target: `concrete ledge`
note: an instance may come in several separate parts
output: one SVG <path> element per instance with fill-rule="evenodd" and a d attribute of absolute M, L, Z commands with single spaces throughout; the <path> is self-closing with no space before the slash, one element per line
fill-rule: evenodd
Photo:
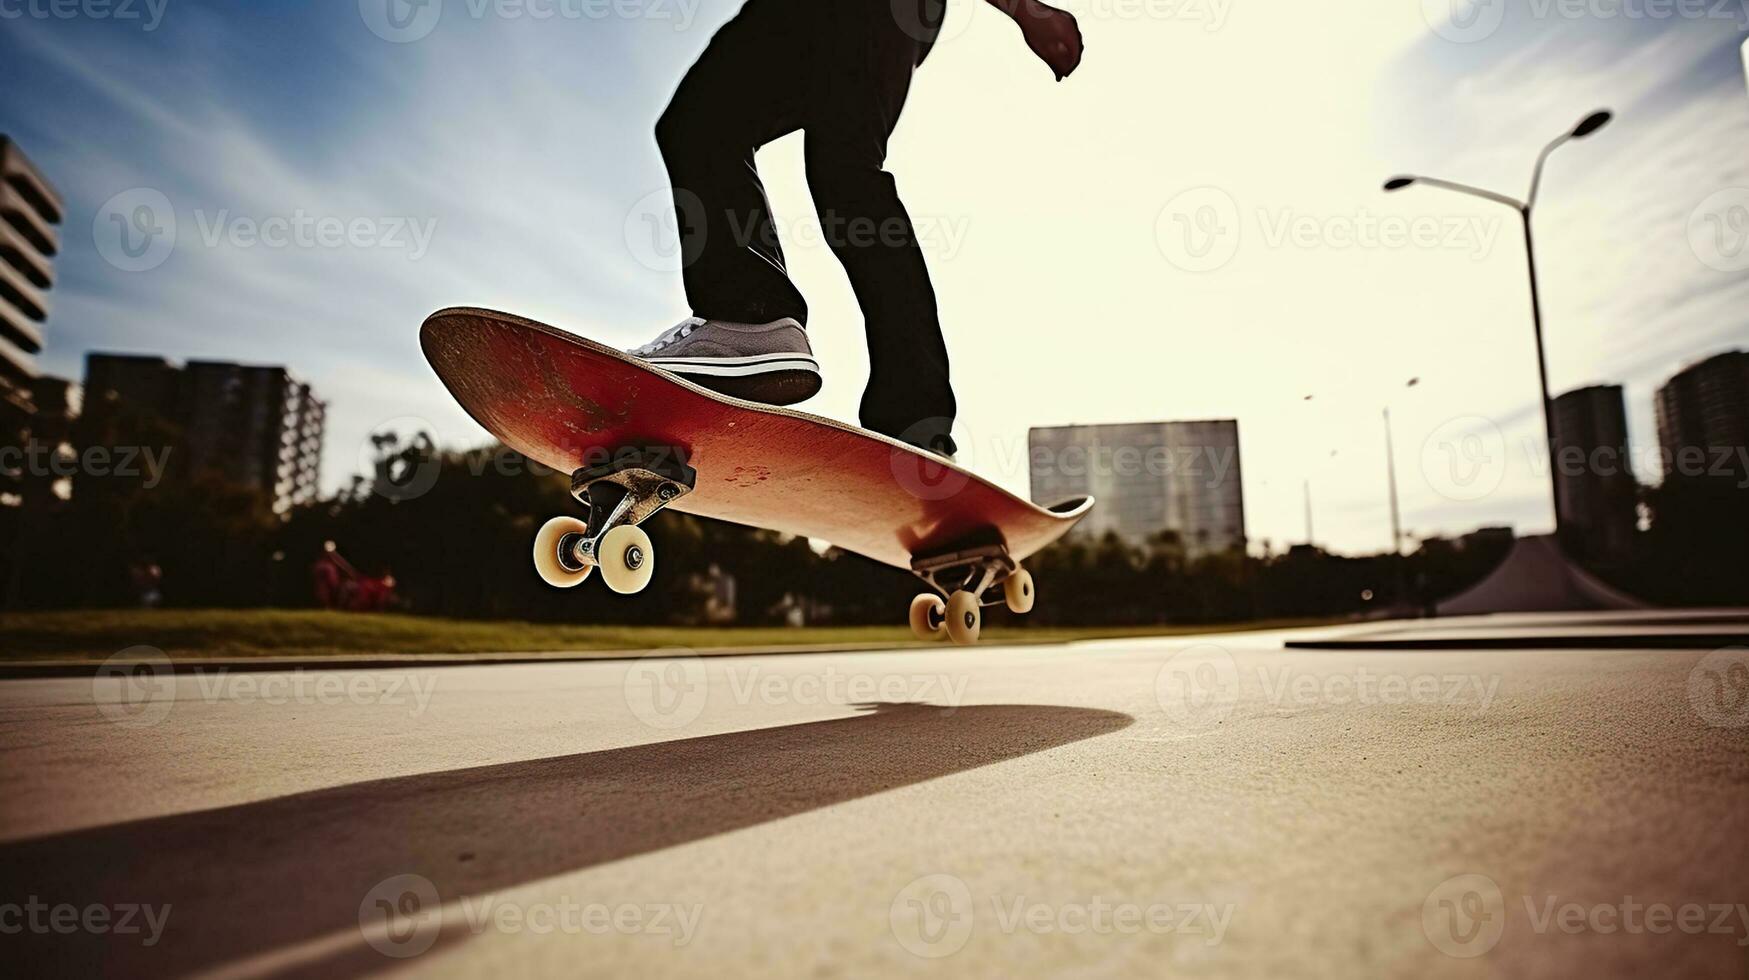
<path fill-rule="evenodd" d="M 629 661 L 664 652 L 650 649 L 491 654 L 393 654 L 322 657 L 260 658 L 167 657 L 173 674 L 241 673 L 308 670 L 387 670 L 425 667 L 487 666 L 571 663 L 589 661 Z M 95 676 L 101 671 L 117 675 L 134 666 L 146 666 L 148 662 L 55 660 L 49 661 L 0 663 L 0 680 Z M 705 658 L 885 651 L 910 651 L 940 647 L 919 642 L 906 645 L 884 644 L 805 644 L 692 650 L 692 654 Z M 1051 644 L 1058 641 L 1022 641 L 1014 643 L 992 642 L 991 647 Z"/>
<path fill-rule="evenodd" d="M 1384 649 L 1407 650 L 1475 650 L 1508 649 L 1540 650 L 1565 649 L 1711 649 L 1735 646 L 1749 646 L 1749 632 L 1622 635 L 1571 635 L 1357 638 L 1346 638 L 1287 641 L 1284 646 L 1295 649 L 1346 650 Z"/>

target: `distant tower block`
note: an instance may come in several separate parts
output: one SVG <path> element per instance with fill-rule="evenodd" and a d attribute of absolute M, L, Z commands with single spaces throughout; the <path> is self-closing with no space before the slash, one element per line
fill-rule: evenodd
<path fill-rule="evenodd" d="M 1044 507 L 1075 496 L 1092 495 L 1102 502 L 1073 533 L 1095 539 L 1112 532 L 1135 546 L 1143 546 L 1162 532 L 1175 532 L 1189 559 L 1246 548 L 1238 425 L 1234 419 L 1209 420 L 1036 427 L 1029 430 L 1029 460 L 1032 499 Z"/>

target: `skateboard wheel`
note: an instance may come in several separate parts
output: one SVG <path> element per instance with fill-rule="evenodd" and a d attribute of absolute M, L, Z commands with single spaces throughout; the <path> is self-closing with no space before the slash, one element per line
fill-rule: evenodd
<path fill-rule="evenodd" d="M 547 521 L 537 533 L 533 547 L 534 564 L 538 574 L 548 585 L 558 588 L 570 588 L 579 585 L 589 576 L 593 566 L 586 564 L 576 568 L 561 559 L 560 550 L 567 535 L 587 536 L 587 524 L 578 518 L 567 516 L 558 516 Z"/>
<path fill-rule="evenodd" d="M 977 597 L 967 591 L 961 590 L 953 593 L 946 602 L 945 629 L 950 639 L 957 645 L 969 645 L 977 642 L 981 628 L 981 613 Z"/>
<path fill-rule="evenodd" d="M 1005 601 L 1009 610 L 1017 614 L 1026 614 L 1032 610 L 1035 600 L 1034 583 L 1029 571 L 1022 569 L 1018 569 L 1005 580 L 1003 589 Z"/>
<path fill-rule="evenodd" d="M 650 538 L 641 528 L 631 525 L 622 525 L 608 531 L 598 546 L 598 558 L 604 581 L 610 589 L 621 594 L 632 594 L 641 591 L 652 579 L 654 567 L 654 549 Z"/>
<path fill-rule="evenodd" d="M 924 593 L 916 596 L 911 602 L 909 620 L 912 631 L 919 640 L 940 640 L 944 634 L 944 620 L 946 604 L 940 597 L 930 593 Z"/>

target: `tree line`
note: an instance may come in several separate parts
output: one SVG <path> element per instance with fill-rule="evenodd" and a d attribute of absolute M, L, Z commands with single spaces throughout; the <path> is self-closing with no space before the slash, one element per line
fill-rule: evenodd
<path fill-rule="evenodd" d="M 428 438 L 383 436 L 375 442 L 375 471 L 336 495 L 276 516 L 266 493 L 230 482 L 222 472 L 183 473 L 173 461 L 160 483 L 110 474 L 74 477 L 70 498 L 7 511 L 9 606 L 32 608 L 118 607 L 141 602 L 141 567 L 155 568 L 162 603 L 182 607 L 296 607 L 313 605 L 312 567 L 331 547 L 362 575 L 392 577 L 396 605 L 409 611 L 447 616 L 616 623 L 703 622 L 723 576 L 733 576 L 736 623 L 779 623 L 800 607 L 811 622 L 892 624 L 920 585 L 906 572 L 784 535 L 671 512 L 658 513 L 648 525 L 658 551 L 656 582 L 637 596 L 620 596 L 591 581 L 573 590 L 554 590 L 538 581 L 530 559 L 532 537 L 545 518 L 568 511 L 568 476 L 542 468 L 497 445 L 462 451 L 438 449 Z M 1117 625 L 1341 616 L 1427 607 L 1483 578 L 1511 547 L 1508 534 L 1422 540 L 1411 555 L 1340 556 L 1304 545 L 1265 555 L 1230 552 L 1192 558 L 1177 535 L 1165 531 L 1143 544 L 1073 534 L 1027 561 L 1040 587 L 1030 624 Z M 1662 604 L 1749 602 L 1744 496 L 1669 487 L 1647 492 L 1651 526 L 1642 535 L 1641 560 L 1606 575 L 1613 583 Z M 176 431 L 111 403 L 89 408 L 79 427 L 84 444 L 175 446 Z"/>

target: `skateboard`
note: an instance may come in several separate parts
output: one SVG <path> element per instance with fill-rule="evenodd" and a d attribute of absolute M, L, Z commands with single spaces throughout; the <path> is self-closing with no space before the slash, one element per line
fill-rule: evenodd
<path fill-rule="evenodd" d="M 1031 611 L 1035 584 L 1020 562 L 1068 532 L 1094 505 L 1091 497 L 1078 497 L 1047 508 L 1018 497 L 956 465 L 888 437 L 833 420 L 720 395 L 617 350 L 516 315 L 472 308 L 449 308 L 430 315 L 421 328 L 421 347 L 436 373 L 464 410 L 505 445 L 542 464 L 571 475 L 571 496 L 588 514 L 552 518 L 536 534 L 532 555 L 539 577 L 555 587 L 577 587 L 598 567 L 607 587 L 624 595 L 641 591 L 653 576 L 655 549 L 641 523 L 663 508 L 827 541 L 838 547 L 913 573 L 930 589 L 912 600 L 909 621 L 918 638 L 977 642 L 984 608 L 1000 604 L 1017 614 Z"/>

